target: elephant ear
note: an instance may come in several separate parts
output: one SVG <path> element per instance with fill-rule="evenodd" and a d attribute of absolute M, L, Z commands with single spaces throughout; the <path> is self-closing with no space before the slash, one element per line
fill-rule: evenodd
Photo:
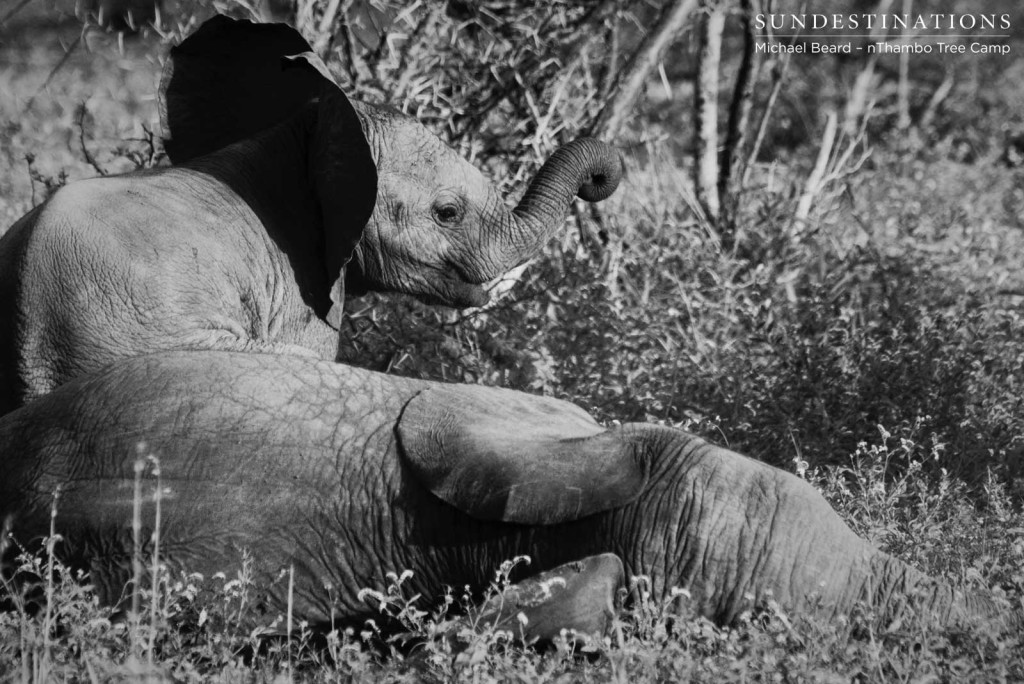
<path fill-rule="evenodd" d="M 377 193 L 377 170 L 359 118 L 352 104 L 331 79 L 321 90 L 315 137 L 312 143 L 311 163 L 316 193 L 322 214 L 325 248 L 325 263 L 331 288 L 329 293 L 332 306 L 325 319 L 336 329 L 340 326 L 346 279 L 345 267 L 350 260 L 374 209 Z M 326 65 L 312 51 L 286 58 L 291 63 L 322 74 L 326 84 L 331 77 Z"/>
<path fill-rule="evenodd" d="M 469 386 L 441 386 L 422 391 L 407 404 L 396 428 L 404 461 L 419 482 L 438 497 L 476 519 L 527 524 L 553 525 L 622 506 L 637 498 L 647 483 L 647 472 L 633 445 L 617 430 L 606 430 L 579 408 L 566 402 L 500 389 Z"/>
<path fill-rule="evenodd" d="M 282 56 L 302 54 L 312 49 L 295 29 L 283 24 L 259 24 L 218 15 L 209 20 L 180 44 L 172 48 L 164 68 L 160 89 L 160 113 L 165 139 L 165 149 L 172 162 L 179 164 L 252 136 L 292 116 L 320 94 L 323 77 L 314 70 L 286 70 L 282 68 Z"/>
<path fill-rule="evenodd" d="M 343 297 L 344 270 L 373 211 L 376 195 L 376 168 L 359 119 L 351 103 L 338 86 L 325 65 L 296 30 L 284 24 L 259 24 L 218 15 L 204 23 L 199 29 L 171 51 L 160 89 L 160 105 L 167 155 L 177 165 L 257 134 L 295 115 L 312 102 L 317 102 L 316 129 L 310 142 L 310 170 L 321 211 L 324 245 L 324 264 L 334 306 L 326 317 L 336 325 Z"/>

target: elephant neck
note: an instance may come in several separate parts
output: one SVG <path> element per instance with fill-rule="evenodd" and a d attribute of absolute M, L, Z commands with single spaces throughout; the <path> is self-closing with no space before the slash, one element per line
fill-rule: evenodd
<path fill-rule="evenodd" d="M 324 230 L 320 207 L 313 186 L 310 156 L 316 124 L 316 109 L 311 105 L 289 119 L 259 134 L 187 163 L 182 166 L 210 175 L 225 185 L 251 209 L 258 221 L 244 221 L 239 224 L 248 234 L 242 240 L 271 240 L 273 252 L 280 258 L 280 269 L 295 279 L 304 300 L 323 319 L 330 307 L 329 286 L 324 260 Z"/>

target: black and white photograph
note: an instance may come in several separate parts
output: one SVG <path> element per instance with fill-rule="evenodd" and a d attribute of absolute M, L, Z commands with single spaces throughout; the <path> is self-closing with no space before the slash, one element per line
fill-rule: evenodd
<path fill-rule="evenodd" d="M 1024 682 L 1024 4 L 1003 0 L 0 0 L 0 682 Z"/>

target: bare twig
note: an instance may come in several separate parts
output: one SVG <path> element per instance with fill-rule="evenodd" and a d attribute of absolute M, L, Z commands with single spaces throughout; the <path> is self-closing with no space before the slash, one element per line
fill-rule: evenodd
<path fill-rule="evenodd" d="M 819 151 L 813 170 L 806 180 L 804 191 L 799 201 L 795 214 L 796 221 L 802 223 L 808 218 L 813 202 L 822 189 L 829 160 L 834 146 L 837 129 L 837 116 L 834 110 L 829 110 L 826 115 L 826 125 Z"/>
<path fill-rule="evenodd" d="M 143 138 L 137 138 L 132 140 L 144 143 L 147 149 L 146 158 L 142 165 L 145 168 L 150 168 L 155 165 L 159 154 L 155 133 L 144 123 L 141 126 L 143 133 Z"/>
<path fill-rule="evenodd" d="M 933 94 L 919 120 L 919 128 L 924 129 L 930 127 L 936 115 L 939 108 L 952 91 L 955 83 L 954 73 L 952 69 L 947 71 L 943 81 Z"/>
<path fill-rule="evenodd" d="M 289 565 L 288 580 L 287 607 L 286 627 L 288 650 L 288 660 L 287 665 L 289 674 L 292 672 L 292 644 L 293 622 L 294 594 L 294 564 Z"/>
<path fill-rule="evenodd" d="M 160 556 L 160 542 L 162 503 L 162 482 L 159 458 L 151 453 L 148 458 L 152 466 L 152 473 L 156 480 L 153 498 L 155 507 L 154 528 L 151 537 L 153 547 L 152 551 L 151 578 L 150 632 L 147 650 L 147 659 L 151 670 L 154 665 L 154 654 L 157 631 L 157 620 L 160 590 L 159 586 Z"/>
<path fill-rule="evenodd" d="M 601 80 L 602 82 L 600 94 L 603 99 L 609 98 L 614 87 L 618 72 L 620 45 L 620 29 L 618 17 L 612 17 L 606 32 L 606 37 L 608 48 Z"/>
<path fill-rule="evenodd" d="M 744 171 L 742 167 L 754 91 L 761 64 L 756 52 L 756 46 L 759 35 L 754 18 L 760 11 L 760 0 L 741 0 L 742 19 L 744 38 L 743 53 L 730 107 L 729 117 L 723 162 L 719 180 L 719 194 L 728 206 L 727 210 L 731 212 L 738 198 L 740 188 L 736 187 L 735 178 L 743 176 Z"/>
<path fill-rule="evenodd" d="M 898 130 L 904 131 L 911 126 L 909 95 L 910 88 L 909 83 L 909 71 L 910 53 L 905 51 L 900 54 L 899 65 L 899 72 L 897 92 L 898 115 L 897 126 Z M 903 0 L 903 16 L 911 16 L 913 8 L 913 0 Z M 913 36 L 913 29 L 908 27 L 907 32 L 908 37 Z"/>
<path fill-rule="evenodd" d="M 33 0 L 22 0 L 6 13 L 0 20 L 0 27 L 2 27 L 22 9 L 29 4 Z"/>
<path fill-rule="evenodd" d="M 46 541 L 46 553 L 47 557 L 46 574 L 46 604 L 44 620 L 44 667 L 47 671 L 52 660 L 52 638 L 54 630 L 53 618 L 54 608 L 54 560 L 55 546 L 58 539 L 56 532 L 56 519 L 58 511 L 58 503 L 61 492 L 61 485 L 58 484 L 53 494 L 51 508 L 49 534 Z"/>
<path fill-rule="evenodd" d="M 78 137 L 80 149 L 86 162 L 101 176 L 107 176 L 108 172 L 102 167 L 88 149 L 85 138 L 85 118 L 88 112 L 85 103 L 80 103 L 76 109 L 75 119 L 75 123 L 79 133 Z"/>
<path fill-rule="evenodd" d="M 746 161 L 739 189 L 741 191 L 747 186 L 750 173 L 755 163 L 766 136 L 770 118 L 779 95 L 790 60 L 790 55 L 787 53 L 774 63 L 772 67 L 772 87 L 761 116 L 756 137 Z"/>
<path fill-rule="evenodd" d="M 141 586 L 143 570 L 143 556 L 141 535 L 142 527 L 141 517 L 142 511 L 142 477 L 147 463 L 139 457 L 134 464 L 133 512 L 132 517 L 132 585 L 130 623 L 131 633 L 131 649 L 132 657 L 138 660 L 141 646 L 141 638 L 139 633 L 141 616 Z"/>
<path fill-rule="evenodd" d="M 37 206 L 39 202 L 44 201 L 67 182 L 67 172 L 63 169 L 59 171 L 56 177 L 48 176 L 43 175 L 35 166 L 35 156 L 28 152 L 24 157 L 26 161 L 30 180 L 32 205 Z M 45 196 L 37 202 L 36 188 L 37 184 L 41 184 L 45 190 Z"/>
<path fill-rule="evenodd" d="M 742 192 L 748 183 L 750 173 L 757 159 L 766 136 L 769 122 L 780 92 L 790 61 L 790 53 L 786 52 L 780 59 L 775 61 L 771 70 L 772 86 L 759 122 L 757 135 L 751 149 L 750 153 L 747 157 L 738 191 Z M 799 30 L 790 38 L 789 45 L 794 45 L 799 35 Z M 806 12 L 807 0 L 801 4 L 800 13 Z M 768 11 L 772 9 L 772 3 L 768 1 Z M 769 39 L 771 38 L 769 29 Z"/>
<path fill-rule="evenodd" d="M 868 58 L 864 67 L 856 78 L 847 101 L 844 113 L 843 132 L 852 138 L 860 127 L 860 123 L 870 108 L 870 94 L 876 81 L 875 69 L 878 59 L 878 53 L 874 52 Z M 879 0 L 874 12 L 876 16 L 884 15 L 890 8 L 894 0 Z M 879 28 L 871 37 L 872 42 L 879 42 L 885 39 L 888 29 Z"/>
<path fill-rule="evenodd" d="M 822 204 L 825 196 L 833 197 L 842 190 L 835 188 L 844 180 L 859 170 L 871 155 L 871 150 L 865 145 L 867 118 L 861 120 L 860 127 L 853 136 L 837 135 L 838 128 L 837 115 L 833 110 L 829 110 L 821 145 L 814 169 L 808 177 L 794 216 L 798 231 L 802 231 L 814 204 Z M 860 155 L 854 161 L 854 154 L 858 150 Z"/>
<path fill-rule="evenodd" d="M 23 111 L 27 112 L 33 104 L 35 99 L 44 91 L 46 90 L 56 75 L 63 67 L 77 48 L 81 43 L 85 33 L 89 30 L 89 26 L 83 26 L 82 31 L 67 49 L 62 57 L 49 73 L 44 81 L 34 94 L 29 98 L 24 107 Z"/>

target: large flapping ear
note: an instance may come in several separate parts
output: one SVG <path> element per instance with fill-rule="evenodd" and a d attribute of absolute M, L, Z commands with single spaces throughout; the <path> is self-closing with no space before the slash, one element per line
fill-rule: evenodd
<path fill-rule="evenodd" d="M 312 145 L 311 170 L 322 215 L 325 246 L 325 265 L 327 270 L 332 306 L 326 319 L 336 330 L 340 325 L 345 285 L 345 267 L 350 260 L 374 209 L 377 193 L 377 175 L 376 166 L 360 120 L 350 101 L 335 84 L 326 66 L 315 53 L 310 51 L 287 59 L 289 65 L 322 75 L 324 85 L 320 92 L 316 132 Z"/>
<path fill-rule="evenodd" d="M 172 162 L 181 163 L 254 135 L 288 118 L 320 94 L 324 77 L 315 71 L 299 70 L 290 73 L 283 68 L 282 58 L 312 50 L 308 44 L 295 29 L 283 24 L 259 24 L 218 15 L 210 19 L 179 45 L 171 49 L 160 87 L 160 111 L 165 139 L 165 148 Z"/>
<path fill-rule="evenodd" d="M 357 114 L 323 63 L 296 30 L 283 24 L 259 24 L 218 15 L 204 23 L 199 29 L 171 51 L 162 79 L 160 105 L 167 152 L 173 163 L 182 163 L 256 134 L 296 114 L 311 101 L 318 100 L 316 132 L 310 144 L 310 168 L 321 213 L 324 242 L 324 262 L 332 307 L 326 318 L 338 328 L 344 289 L 344 270 L 374 209 L 377 185 L 376 167 Z"/>
<path fill-rule="evenodd" d="M 454 385 L 433 387 L 418 394 L 405 406 L 397 430 L 405 461 L 420 483 L 441 499 L 477 519 L 528 524 L 558 524 L 624 505 L 636 498 L 645 487 L 648 475 L 633 449 L 617 430 L 606 430 L 579 408 L 566 402 L 493 388 Z"/>

